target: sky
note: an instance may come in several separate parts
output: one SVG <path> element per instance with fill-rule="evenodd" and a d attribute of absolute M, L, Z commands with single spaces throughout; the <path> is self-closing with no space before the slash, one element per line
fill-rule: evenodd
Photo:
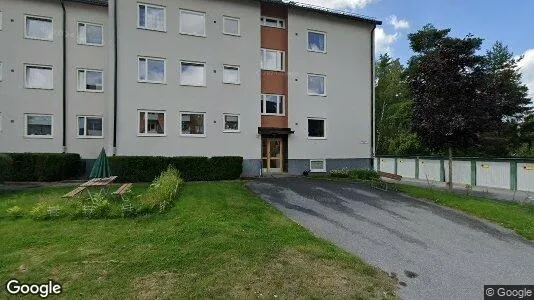
<path fill-rule="evenodd" d="M 508 0 L 504 2 L 492 0 L 332 0 L 297 0 L 299 2 L 348 11 L 382 20 L 383 25 L 376 29 L 376 48 L 378 53 L 389 53 L 391 57 L 400 58 L 404 64 L 411 57 L 412 53 L 409 46 L 407 35 L 420 29 L 426 24 L 430 23 L 439 28 L 451 28 L 451 36 L 462 37 L 471 34 L 484 39 L 482 50 L 484 54 L 497 41 L 503 42 L 517 56 L 525 56 L 519 65 L 523 75 L 523 80 L 530 90 L 530 95 L 534 100 L 534 0 Z"/>

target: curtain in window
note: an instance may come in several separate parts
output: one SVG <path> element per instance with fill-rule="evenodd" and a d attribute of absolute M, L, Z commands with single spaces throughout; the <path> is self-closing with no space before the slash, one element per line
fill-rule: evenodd
<path fill-rule="evenodd" d="M 160 8 L 147 7 L 146 10 L 146 27 L 149 28 L 161 30 L 165 29 L 164 28 L 164 10 Z"/>
<path fill-rule="evenodd" d="M 36 67 L 27 67 L 26 72 L 26 80 L 29 87 L 37 88 L 41 88 L 52 89 L 53 87 L 53 77 L 52 70 L 48 68 Z"/>

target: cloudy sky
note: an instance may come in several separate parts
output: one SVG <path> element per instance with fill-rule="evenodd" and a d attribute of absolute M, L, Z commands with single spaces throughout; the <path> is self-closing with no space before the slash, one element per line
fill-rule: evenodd
<path fill-rule="evenodd" d="M 451 28 L 453 36 L 464 36 L 470 33 L 484 39 L 484 52 L 496 41 L 500 41 L 509 46 L 510 50 L 516 55 L 523 55 L 524 59 L 521 63 L 525 83 L 530 87 L 532 99 L 534 96 L 534 0 L 509 0 L 504 2 L 483 0 L 297 0 L 301 2 L 337 9 L 349 10 L 359 14 L 370 16 L 383 21 L 383 25 L 376 30 L 376 49 L 382 53 L 387 52 L 394 57 L 400 57 L 404 63 L 412 55 L 407 38 L 408 33 L 416 31 L 426 24 L 431 23 L 440 28 Z"/>

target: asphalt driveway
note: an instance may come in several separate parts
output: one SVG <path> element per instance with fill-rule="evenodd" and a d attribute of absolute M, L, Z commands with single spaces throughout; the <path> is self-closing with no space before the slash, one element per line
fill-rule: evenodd
<path fill-rule="evenodd" d="M 395 273 L 401 282 L 400 295 L 402 299 L 483 299 L 483 284 L 534 284 L 534 244 L 524 240 L 508 230 L 437 205 L 392 193 L 376 190 L 364 185 L 302 178 L 277 178 L 251 181 L 248 186 L 267 201 L 273 204 L 290 218 L 322 237 L 359 256 L 363 259 L 389 273 Z"/>

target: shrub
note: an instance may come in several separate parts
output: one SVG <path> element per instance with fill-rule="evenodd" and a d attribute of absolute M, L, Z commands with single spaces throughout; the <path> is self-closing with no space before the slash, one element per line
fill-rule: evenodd
<path fill-rule="evenodd" d="M 347 169 L 344 169 L 340 170 L 334 170 L 330 171 L 330 175 L 331 177 L 340 178 L 348 178 L 350 177 L 349 170 Z"/>
<path fill-rule="evenodd" d="M 8 154 L 12 161 L 12 172 L 7 178 L 12 181 L 18 181 L 22 182 L 33 181 L 59 181 L 69 179 L 73 179 L 80 175 L 82 168 L 81 159 L 79 154 L 66 154 L 44 153 L 13 153 Z"/>
<path fill-rule="evenodd" d="M 214 157 L 210 158 L 204 157 L 146 157 L 138 156 L 134 157 L 118 156 L 109 158 L 112 173 L 117 176 L 121 182 L 151 182 L 157 177 L 170 165 L 174 167 L 185 181 L 200 181 L 227 180 L 238 179 L 242 172 L 242 167 L 243 159 L 240 157 Z"/>
<path fill-rule="evenodd" d="M 34 206 L 30 212 L 30 216 L 35 220 L 45 220 L 51 218 L 48 205 L 44 202 L 40 202 L 35 206 Z"/>
<path fill-rule="evenodd" d="M 93 207 L 93 211 L 90 217 L 93 218 L 97 219 L 104 218 L 108 217 L 112 207 L 110 203 L 107 198 L 106 194 L 102 193 L 98 193 L 93 195 L 92 205 Z"/>
<path fill-rule="evenodd" d="M 6 154 L 0 154 L 0 183 L 3 183 L 6 179 L 10 177 L 10 172 L 12 168 L 12 162 L 13 162 L 10 156 Z"/>
<path fill-rule="evenodd" d="M 330 171 L 330 175 L 331 177 L 340 178 L 350 178 L 355 180 L 372 181 L 376 181 L 380 179 L 379 175 L 375 170 L 355 169 L 351 170 L 347 169 L 343 169 L 341 170 L 334 170 Z"/>
<path fill-rule="evenodd" d="M 166 171 L 162 172 L 160 176 L 156 178 L 144 194 L 140 197 L 141 207 L 140 212 L 165 212 L 170 206 L 170 205 L 176 197 L 179 188 L 183 182 L 178 171 L 173 166 L 169 166 Z"/>
<path fill-rule="evenodd" d="M 23 211 L 21 207 L 17 206 L 13 206 L 6 211 L 9 216 L 14 219 L 16 219 L 24 216 Z"/>

